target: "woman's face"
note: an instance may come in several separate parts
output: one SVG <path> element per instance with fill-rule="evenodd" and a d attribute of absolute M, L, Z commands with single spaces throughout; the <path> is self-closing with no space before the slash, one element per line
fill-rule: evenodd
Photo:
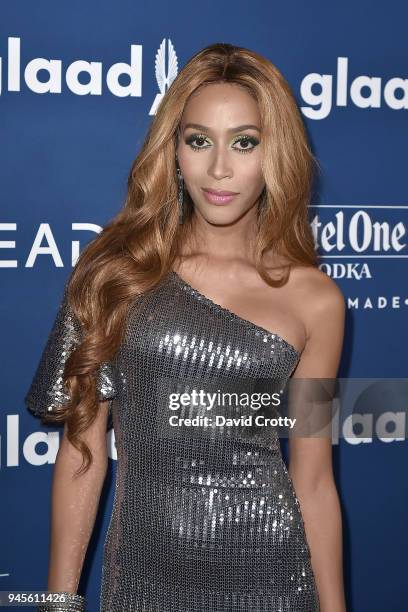
<path fill-rule="evenodd" d="M 261 136 L 260 115 L 256 101 L 242 88 L 236 85 L 227 83 L 217 83 L 205 86 L 191 96 L 184 110 L 180 126 L 180 132 L 177 152 L 180 169 L 187 189 L 194 203 L 196 212 L 209 222 L 216 224 L 228 224 L 238 220 L 252 208 L 254 213 L 257 202 L 265 184 L 261 168 Z M 206 196 L 207 190 L 235 192 L 233 199 L 223 202 L 220 196 Z"/>

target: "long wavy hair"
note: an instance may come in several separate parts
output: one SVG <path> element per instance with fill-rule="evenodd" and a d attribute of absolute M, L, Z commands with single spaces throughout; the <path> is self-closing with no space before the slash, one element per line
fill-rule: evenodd
<path fill-rule="evenodd" d="M 80 435 L 95 419 L 99 407 L 96 391 L 96 373 L 100 364 L 113 358 L 121 342 L 129 305 L 139 294 L 151 289 L 169 272 L 180 253 L 180 245 L 186 245 L 191 235 L 194 206 L 188 192 L 185 197 L 185 221 L 180 225 L 178 221 L 176 158 L 178 131 L 184 108 L 191 95 L 207 84 L 225 82 L 243 87 L 256 101 L 260 112 L 263 150 L 262 167 L 265 185 L 257 207 L 257 232 L 253 256 L 259 275 L 271 286 L 280 287 L 287 281 L 291 265 L 318 266 L 314 240 L 307 214 L 314 175 L 318 163 L 311 151 L 304 125 L 291 88 L 279 70 L 268 60 L 253 51 L 224 43 L 217 43 L 206 47 L 193 56 L 179 73 L 165 94 L 149 127 L 143 144 L 131 166 L 127 183 L 128 189 L 123 208 L 83 250 L 71 274 L 68 284 L 69 304 L 84 329 L 83 340 L 65 362 L 64 381 L 72 401 L 52 415 L 47 415 L 46 421 L 66 422 L 68 440 L 82 453 L 83 461 L 80 472 L 87 470 L 92 462 L 92 454 Z M 290 265 L 282 267 L 282 274 L 278 279 L 270 277 L 263 263 L 263 255 L 268 252 L 283 256 Z"/>

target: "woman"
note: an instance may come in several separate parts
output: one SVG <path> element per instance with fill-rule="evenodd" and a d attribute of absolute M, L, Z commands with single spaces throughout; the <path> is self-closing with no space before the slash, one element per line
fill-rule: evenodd
<path fill-rule="evenodd" d="M 26 400 L 28 407 L 47 422 L 65 422 L 64 433 L 54 468 L 50 565 L 47 590 L 67 593 L 66 607 L 49 604 L 40 609 L 84 609 L 84 598 L 76 593 L 107 469 L 106 430 L 108 416 L 112 417 L 118 456 L 115 502 L 105 544 L 100 612 L 162 611 L 345 612 L 342 581 L 341 514 L 331 465 L 331 438 L 291 438 L 289 472 L 283 462 L 277 432 L 269 427 L 170 427 L 169 393 L 201 388 L 254 389 L 257 379 L 335 378 L 341 353 L 344 321 L 344 299 L 334 282 L 318 269 L 307 209 L 315 163 L 292 92 L 277 68 L 257 53 L 227 44 L 214 44 L 197 53 L 178 75 L 164 97 L 130 173 L 126 203 L 122 211 L 83 252 L 70 277 L 60 309 Z M 192 410 L 192 404 L 177 411 L 177 418 L 208 413 L 208 406 Z"/>

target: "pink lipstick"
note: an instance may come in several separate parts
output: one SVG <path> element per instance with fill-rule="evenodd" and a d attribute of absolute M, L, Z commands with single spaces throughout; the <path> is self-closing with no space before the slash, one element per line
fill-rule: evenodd
<path fill-rule="evenodd" d="M 202 190 L 206 198 L 210 203 L 217 204 L 221 205 L 230 202 L 238 193 L 236 192 L 217 190 L 202 188 Z"/>

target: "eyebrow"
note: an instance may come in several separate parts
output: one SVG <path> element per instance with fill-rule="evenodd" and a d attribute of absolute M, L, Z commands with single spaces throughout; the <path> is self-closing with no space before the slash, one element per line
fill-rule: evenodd
<path fill-rule="evenodd" d="M 247 124 L 243 125 L 230 128 L 226 131 L 233 133 L 234 132 L 241 131 L 249 129 L 258 130 L 256 131 L 261 132 L 260 128 L 258 126 L 251 124 Z M 188 128 L 192 128 L 201 130 L 206 131 L 211 131 L 211 128 L 208 127 L 200 124 L 194 123 L 187 123 L 184 128 L 185 131 Z"/>

